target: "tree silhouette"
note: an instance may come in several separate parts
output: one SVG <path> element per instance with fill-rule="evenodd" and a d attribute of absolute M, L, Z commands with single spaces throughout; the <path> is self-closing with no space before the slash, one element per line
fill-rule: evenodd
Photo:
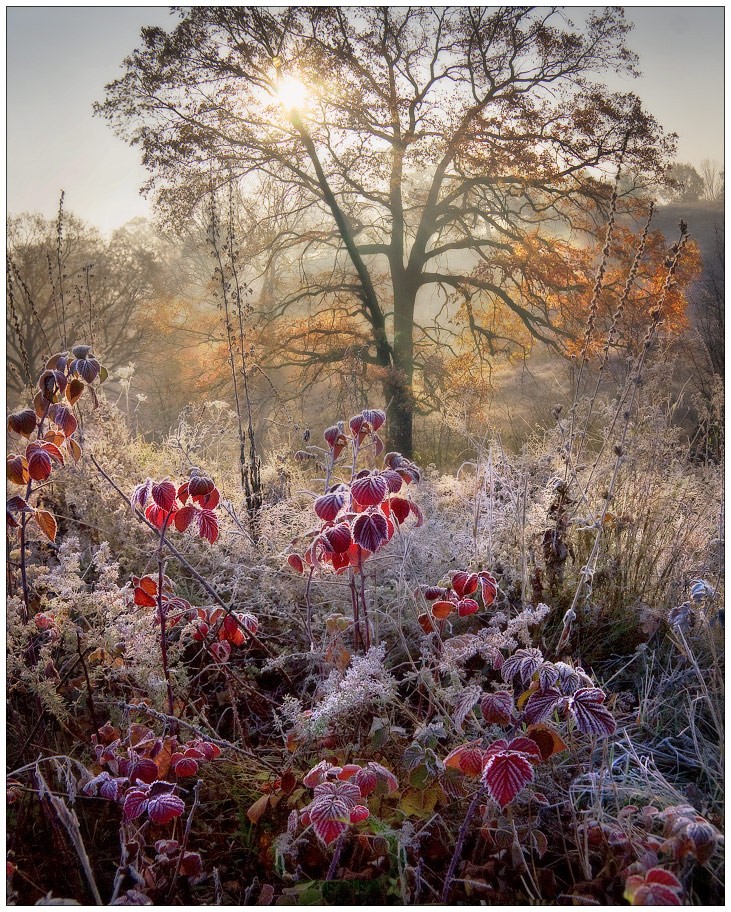
<path fill-rule="evenodd" d="M 259 286 L 272 316 L 292 320 L 276 336 L 282 361 L 335 369 L 354 352 L 381 384 L 389 411 L 390 447 L 412 453 L 414 411 L 432 405 L 424 371 L 432 356 L 451 348 L 457 359 L 466 353 L 465 340 L 484 360 L 528 346 L 536 339 L 561 347 L 570 335 L 565 310 L 571 310 L 572 271 L 555 240 L 599 217 L 611 194 L 610 176 L 621 157 L 627 170 L 659 179 L 674 145 L 633 94 L 609 94 L 595 79 L 607 70 L 634 74 L 635 59 L 623 43 L 629 28 L 619 7 L 590 15 L 579 31 L 555 8 L 286 8 L 196 7 L 183 13 L 175 30 L 144 29 L 142 47 L 125 60 L 126 73 L 110 86 L 98 110 L 124 137 L 141 146 L 159 207 L 173 223 L 183 223 L 214 186 L 236 181 L 253 202 L 252 263 L 261 261 Z M 297 283 L 278 281 L 293 266 Z"/>

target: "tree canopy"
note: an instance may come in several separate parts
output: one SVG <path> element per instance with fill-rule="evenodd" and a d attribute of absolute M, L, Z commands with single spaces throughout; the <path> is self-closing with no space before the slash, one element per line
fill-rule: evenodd
<path fill-rule="evenodd" d="M 576 29 L 559 9 L 518 7 L 305 8 L 195 7 L 182 13 L 175 29 L 145 28 L 142 47 L 127 58 L 125 75 L 110 85 L 97 111 L 140 148 L 160 210 L 174 223 L 183 223 L 213 190 L 235 181 L 248 199 L 247 248 L 260 306 L 269 318 L 283 317 L 274 346 L 281 363 L 298 363 L 315 373 L 335 369 L 354 353 L 382 387 L 389 410 L 390 444 L 411 454 L 414 410 L 428 410 L 440 394 L 429 366 L 448 355 L 468 380 L 476 361 L 527 350 L 535 339 L 563 348 L 570 339 L 586 293 L 587 231 L 604 216 L 617 164 L 652 181 L 662 177 L 675 144 L 632 93 L 610 94 L 598 81 L 606 70 L 635 74 L 635 59 L 624 43 L 629 27 L 620 8 L 603 8 Z"/>

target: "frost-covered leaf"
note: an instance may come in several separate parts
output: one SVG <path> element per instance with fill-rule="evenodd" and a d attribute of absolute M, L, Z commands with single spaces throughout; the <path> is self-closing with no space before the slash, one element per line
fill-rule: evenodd
<path fill-rule="evenodd" d="M 479 609 L 479 604 L 474 599 L 468 598 L 463 598 L 458 602 L 457 607 L 459 616 L 462 617 L 468 616 L 476 613 Z"/>
<path fill-rule="evenodd" d="M 399 524 L 403 524 L 411 513 L 411 503 L 405 498 L 393 496 L 387 501 L 391 514 L 396 518 Z"/>
<path fill-rule="evenodd" d="M 352 535 L 350 526 L 348 522 L 341 522 L 326 530 L 323 535 L 331 551 L 337 554 L 342 554 L 346 552 L 352 543 Z"/>
<path fill-rule="evenodd" d="M 345 802 L 348 807 L 352 807 L 360 801 L 362 794 L 360 789 L 355 780 L 351 781 L 337 779 L 322 782 L 315 786 L 314 791 L 315 800 L 329 796 L 334 796 Z"/>
<path fill-rule="evenodd" d="M 138 818 L 144 813 L 147 808 L 148 800 L 147 791 L 140 789 L 130 789 L 125 795 L 123 806 L 123 812 L 125 820 L 130 820 Z"/>
<path fill-rule="evenodd" d="M 327 846 L 336 840 L 347 828 L 350 823 L 350 808 L 342 798 L 332 794 L 327 794 L 319 797 L 311 803 L 308 809 L 309 817 L 316 835 Z"/>
<path fill-rule="evenodd" d="M 477 574 L 464 571 L 458 571 L 453 576 L 451 581 L 452 587 L 457 595 L 460 599 L 475 592 L 478 588 L 479 582 Z"/>
<path fill-rule="evenodd" d="M 303 784 L 309 788 L 313 788 L 326 779 L 328 772 L 333 771 L 333 775 L 340 771 L 342 767 L 338 767 L 326 760 L 322 760 L 317 764 L 307 773 L 303 779 Z"/>
<path fill-rule="evenodd" d="M 151 488 L 151 496 L 156 505 L 162 510 L 166 512 L 170 512 L 175 504 L 177 491 L 174 484 L 170 480 L 165 480 L 157 484 L 153 484 Z"/>
<path fill-rule="evenodd" d="M 544 721 L 550 717 L 559 703 L 562 699 L 562 694 L 557 688 L 549 687 L 545 690 L 539 690 L 531 694 L 525 706 L 525 716 L 528 722 L 533 724 Z"/>
<path fill-rule="evenodd" d="M 356 805 L 350 812 L 350 824 L 356 824 L 367 819 L 370 815 L 368 808 L 362 805 Z"/>
<path fill-rule="evenodd" d="M 454 709 L 453 720 L 457 731 L 461 732 L 463 727 L 464 722 L 474 706 L 478 702 L 482 696 L 482 690 L 480 686 L 475 684 L 467 686 L 463 691 L 457 695 L 454 704 Z"/>
<path fill-rule="evenodd" d="M 195 518 L 198 511 L 196 507 L 192 505 L 187 505 L 180 509 L 175 513 L 174 520 L 175 527 L 177 531 L 182 533 L 186 531 Z"/>
<path fill-rule="evenodd" d="M 353 527 L 353 537 L 356 544 L 370 552 L 374 552 L 388 539 L 388 527 L 386 518 L 379 510 L 361 514 L 355 519 Z"/>
<path fill-rule="evenodd" d="M 511 656 L 504 661 L 501 672 L 504 681 L 508 682 L 513 680 L 516 676 L 520 677 L 522 683 L 526 685 L 537 669 L 544 662 L 543 655 L 539 649 L 535 648 L 520 648 Z"/>
<path fill-rule="evenodd" d="M 497 582 L 493 576 L 486 571 L 482 571 L 478 574 L 483 602 L 485 607 L 492 605 L 497 595 L 498 589 Z"/>
<path fill-rule="evenodd" d="M 559 671 L 553 663 L 545 662 L 537 669 L 537 679 L 541 690 L 545 691 L 554 686 L 559 679 Z"/>
<path fill-rule="evenodd" d="M 177 817 L 181 816 L 185 808 L 184 802 L 178 797 L 168 792 L 164 792 L 160 794 L 150 794 L 148 800 L 147 809 L 148 815 L 153 823 L 159 825 L 163 825 L 168 823 Z"/>
<path fill-rule="evenodd" d="M 386 469 L 380 474 L 386 481 L 390 493 L 397 493 L 403 485 L 403 479 L 399 473 L 391 469 Z"/>
<path fill-rule="evenodd" d="M 144 509 L 150 497 L 152 486 L 152 480 L 148 478 L 144 482 L 136 486 L 130 499 L 130 505 L 134 508 Z"/>
<path fill-rule="evenodd" d="M 351 486 L 351 493 L 356 502 L 362 506 L 375 506 L 381 503 L 385 498 L 388 492 L 388 487 L 387 480 L 379 474 L 371 474 L 364 478 L 354 481 Z"/>
<path fill-rule="evenodd" d="M 597 688 L 578 689 L 569 700 L 569 709 L 578 729 L 584 733 L 604 737 L 612 734 L 616 728 L 616 723 L 610 711 L 603 705 L 606 698 L 604 692 Z"/>
<path fill-rule="evenodd" d="M 503 808 L 510 804 L 514 799 L 534 778 L 533 765 L 524 753 L 510 750 L 501 750 L 491 754 L 487 757 L 482 775 L 482 780 L 486 787 L 491 798 Z"/>
<path fill-rule="evenodd" d="M 572 694 L 581 686 L 581 678 L 574 668 L 566 663 L 562 662 L 556 662 L 554 667 L 558 670 L 558 686 L 562 693 L 568 695 Z"/>
<path fill-rule="evenodd" d="M 512 720 L 515 709 L 513 695 L 507 691 L 499 691 L 492 693 L 488 693 L 483 696 L 481 703 L 481 711 L 485 721 L 489 724 L 509 725 Z"/>
<path fill-rule="evenodd" d="M 36 429 L 37 423 L 37 417 L 33 409 L 26 409 L 9 415 L 7 424 L 8 430 L 18 434 L 29 439 Z"/>
<path fill-rule="evenodd" d="M 314 510 L 316 514 L 321 520 L 329 522 L 333 521 L 344 505 L 346 495 L 344 490 L 336 490 L 325 494 L 316 499 L 314 503 Z"/>
<path fill-rule="evenodd" d="M 483 770 L 485 759 L 485 752 L 481 747 L 479 741 L 469 743 L 459 746 L 453 750 L 445 757 L 444 762 L 445 767 L 459 770 L 466 775 L 473 777 L 479 776 Z"/>
<path fill-rule="evenodd" d="M 218 519 L 215 513 L 207 509 L 202 509 L 198 512 L 197 521 L 199 534 L 213 545 L 219 537 L 219 530 Z"/>
<path fill-rule="evenodd" d="M 58 526 L 55 518 L 51 512 L 41 509 L 34 510 L 34 518 L 42 532 L 52 541 L 55 541 Z"/>

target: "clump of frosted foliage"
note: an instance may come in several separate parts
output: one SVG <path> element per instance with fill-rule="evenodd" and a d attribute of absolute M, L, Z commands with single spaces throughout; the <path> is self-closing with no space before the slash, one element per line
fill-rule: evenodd
<path fill-rule="evenodd" d="M 385 668 L 385 643 L 375 647 L 371 647 L 365 655 L 353 657 L 345 674 L 333 670 L 321 687 L 322 697 L 309 714 L 296 712 L 298 707 L 294 701 L 279 715 L 294 724 L 298 734 L 305 737 L 321 737 L 338 726 L 349 724 L 355 718 L 360 718 L 365 710 L 390 703 L 396 695 L 396 681 Z"/>

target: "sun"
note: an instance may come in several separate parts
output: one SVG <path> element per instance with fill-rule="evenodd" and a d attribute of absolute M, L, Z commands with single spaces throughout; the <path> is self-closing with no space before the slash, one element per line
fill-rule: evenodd
<path fill-rule="evenodd" d="M 283 76 L 277 86 L 277 95 L 281 104 L 288 110 L 294 110 L 303 107 L 307 101 L 309 96 L 309 91 L 302 81 L 293 76 Z"/>

